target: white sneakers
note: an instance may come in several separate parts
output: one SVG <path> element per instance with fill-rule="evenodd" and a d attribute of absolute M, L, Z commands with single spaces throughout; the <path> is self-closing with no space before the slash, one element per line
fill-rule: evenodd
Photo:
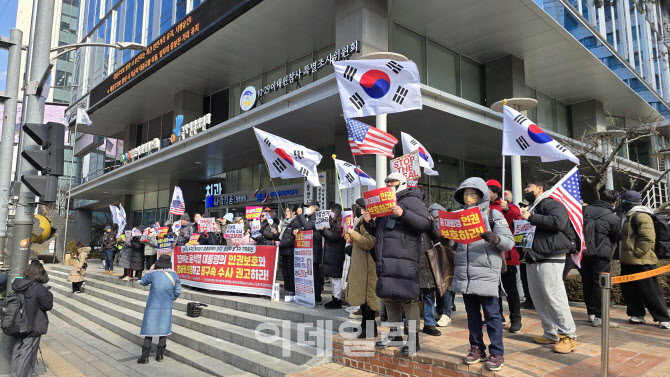
<path fill-rule="evenodd" d="M 658 328 L 665 329 L 670 329 L 670 322 L 666 322 L 668 321 L 664 322 L 660 322 L 658 326 L 660 327 Z"/>
<path fill-rule="evenodd" d="M 442 315 L 439 320 L 436 324 L 439 327 L 446 327 L 450 325 L 451 325 L 451 321 L 450 317 L 446 315 Z"/>
<path fill-rule="evenodd" d="M 642 317 L 635 316 L 631 316 L 629 320 L 629 323 L 632 324 L 642 324 L 646 323 L 646 320 Z"/>
<path fill-rule="evenodd" d="M 595 317 L 593 321 L 591 323 L 593 327 L 598 327 L 602 326 L 602 319 L 600 318 Z M 618 324 L 610 321 L 609 323 L 609 327 L 612 328 L 618 328 L 619 326 Z"/>
<path fill-rule="evenodd" d="M 590 314 L 588 317 L 588 322 L 592 324 L 594 322 L 595 316 L 594 314 Z"/>

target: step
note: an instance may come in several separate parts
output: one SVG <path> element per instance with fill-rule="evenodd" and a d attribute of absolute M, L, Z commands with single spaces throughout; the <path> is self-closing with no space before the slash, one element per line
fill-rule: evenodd
<path fill-rule="evenodd" d="M 173 313 L 173 324 L 182 326 L 192 330 L 208 334 L 220 339 L 278 358 L 282 358 L 295 364 L 300 365 L 310 362 L 317 354 L 316 348 L 301 344 L 279 340 L 270 343 L 260 341 L 256 337 L 255 327 L 247 328 L 236 325 L 230 322 L 203 317 L 193 318 L 189 317 L 185 314 L 187 301 L 179 299 L 175 302 Z M 118 292 L 111 292 L 108 285 L 103 288 L 97 287 L 98 282 L 87 283 L 84 289 L 84 294 L 96 297 L 119 307 L 132 310 L 143 315 L 148 295 L 145 291 L 118 287 Z M 50 282 L 61 285 L 66 289 L 70 287 L 70 283 L 58 276 L 52 276 Z M 101 309 L 109 314 L 113 314 L 110 309 L 105 307 Z M 289 351 L 287 355 L 283 353 L 285 349 Z M 281 329 L 281 323 L 277 324 Z"/>
<path fill-rule="evenodd" d="M 53 291 L 54 298 L 57 303 L 50 312 L 57 317 L 89 334 L 125 350 L 134 350 L 139 356 L 141 352 L 141 344 L 144 338 L 139 335 L 139 328 L 128 324 L 124 325 L 125 333 L 121 334 L 100 325 L 100 323 L 112 323 L 118 321 L 114 317 L 93 309 L 84 311 L 79 308 L 80 304 L 76 303 L 73 299 L 66 296 L 57 291 Z M 170 340 L 165 351 L 166 356 L 215 376 L 230 377 L 246 377 L 254 375 L 212 357 L 208 356 Z M 96 323 L 88 318 L 97 318 Z M 65 305 L 66 301 L 72 305 Z M 76 310 L 70 308 L 75 306 Z"/>
<path fill-rule="evenodd" d="M 344 310 L 325 310 L 321 305 L 313 309 L 305 307 L 298 307 L 295 303 L 273 302 L 268 298 L 246 295 L 236 295 L 231 293 L 199 291 L 183 285 L 181 298 L 187 301 L 196 301 L 219 307 L 281 320 L 289 320 L 295 323 L 308 324 L 315 324 L 319 321 L 328 320 L 332 321 L 334 329 L 338 327 L 349 320 Z M 109 283 L 119 286 L 134 287 L 148 291 L 149 287 L 144 287 L 137 283 L 125 282 L 116 276 L 102 275 L 100 269 L 93 269 L 86 274 L 86 278 L 89 283 L 93 280 Z M 72 267 L 59 265 L 48 265 L 49 274 L 55 273 L 67 277 Z"/>
<path fill-rule="evenodd" d="M 211 305 L 201 310 L 201 317 L 209 318 L 218 321 L 231 324 L 249 329 L 256 329 L 258 326 L 271 324 L 276 326 L 284 331 L 285 324 L 279 319 L 259 315 Z M 87 279 L 87 284 L 85 290 L 89 287 L 101 289 L 105 291 L 114 293 L 141 301 L 146 303 L 148 293 L 139 283 L 121 282 L 125 284 L 112 284 L 96 279 Z M 290 331 L 290 341 L 297 342 L 300 340 L 309 339 L 309 332 L 313 330 L 315 326 L 301 326 L 291 320 L 288 324 Z M 184 313 L 186 310 L 186 305 L 189 301 L 180 297 L 175 302 L 174 308 L 176 312 L 180 312 Z M 54 278 L 59 278 L 66 279 L 66 275 L 59 271 L 50 271 L 50 276 Z M 344 321 L 339 319 L 333 323 L 337 326 Z M 86 277 L 91 277 L 88 273 Z"/>
<path fill-rule="evenodd" d="M 173 323 L 170 341 L 181 344 L 209 356 L 226 362 L 242 370 L 262 376 L 269 377 L 277 377 L 307 369 L 307 366 L 301 366 L 231 343 L 210 335 L 189 329 Z M 51 287 L 56 301 L 69 309 L 78 311 L 91 318 L 100 318 L 104 327 L 131 340 L 141 341 L 139 335 L 142 318 L 142 314 L 128 308 L 118 308 L 104 300 L 85 294 L 73 295 L 64 285 L 56 284 Z M 62 300 L 69 295 L 70 300 Z M 99 317 L 99 314 L 104 314 L 104 319 Z M 57 298 L 55 293 L 59 294 Z"/>

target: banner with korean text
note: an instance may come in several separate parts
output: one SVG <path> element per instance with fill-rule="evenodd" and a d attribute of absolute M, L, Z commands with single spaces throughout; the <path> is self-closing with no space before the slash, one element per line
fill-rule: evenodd
<path fill-rule="evenodd" d="M 187 246 L 174 248 L 172 262 L 182 284 L 204 289 L 260 295 L 270 297 L 275 279 L 278 248 L 273 246 L 242 245 L 244 246 Z"/>
<path fill-rule="evenodd" d="M 216 232 L 217 230 L 216 222 L 214 217 L 210 217 L 212 218 L 200 218 L 198 221 L 198 231 L 202 233 L 207 232 Z"/>
<path fill-rule="evenodd" d="M 174 237 L 172 236 L 166 236 L 168 237 L 158 238 L 157 241 L 157 254 L 159 255 L 163 254 L 172 253 L 172 245 L 174 242 Z"/>
<path fill-rule="evenodd" d="M 450 239 L 457 243 L 468 244 L 482 239 L 479 235 L 487 230 L 483 220 L 479 207 L 475 207 L 470 209 L 456 212 L 438 211 L 439 221 L 439 227 L 441 235 L 446 238 Z"/>
<path fill-rule="evenodd" d="M 396 205 L 395 187 L 385 187 L 365 192 L 364 195 L 364 199 L 366 203 L 366 207 L 372 218 L 392 215 L 393 213 L 391 208 Z"/>
<path fill-rule="evenodd" d="M 313 308 L 315 304 L 314 279 L 313 272 L 314 265 L 313 260 L 313 231 L 299 231 L 295 239 L 294 258 L 295 272 L 294 276 L 295 282 L 295 303 Z"/>
<path fill-rule="evenodd" d="M 536 229 L 536 226 L 531 225 L 528 221 L 524 220 L 514 220 L 514 230 L 513 234 L 514 236 L 515 246 L 523 248 L 532 248 L 533 241 Z"/>

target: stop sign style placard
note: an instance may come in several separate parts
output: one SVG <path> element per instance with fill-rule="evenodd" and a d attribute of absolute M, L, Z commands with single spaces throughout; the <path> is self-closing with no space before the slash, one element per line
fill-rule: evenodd
<path fill-rule="evenodd" d="M 421 172 L 419 164 L 419 160 L 418 151 L 401 156 L 397 158 L 390 161 L 390 169 L 392 173 L 396 172 L 400 173 L 407 178 L 408 182 L 408 187 L 417 187 L 418 180 L 421 175 Z"/>

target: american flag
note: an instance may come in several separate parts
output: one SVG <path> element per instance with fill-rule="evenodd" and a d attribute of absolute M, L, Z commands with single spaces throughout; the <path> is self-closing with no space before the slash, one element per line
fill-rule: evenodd
<path fill-rule="evenodd" d="M 183 215 L 185 212 L 185 203 L 181 189 L 177 185 L 175 187 L 169 213 L 175 215 Z"/>
<path fill-rule="evenodd" d="M 564 205 L 567 210 L 570 221 L 581 241 L 581 246 L 578 253 L 573 255 L 573 259 L 580 267 L 581 253 L 585 248 L 585 244 L 583 232 L 583 215 L 580 189 L 581 185 L 579 172 L 577 167 L 574 167 L 566 176 L 547 192 L 547 196 L 552 198 Z"/>
<path fill-rule="evenodd" d="M 393 158 L 393 148 L 398 141 L 395 137 L 388 133 L 382 131 L 358 121 L 351 119 L 347 119 L 347 123 L 348 139 L 353 155 L 376 154 L 382 155 Z"/>

